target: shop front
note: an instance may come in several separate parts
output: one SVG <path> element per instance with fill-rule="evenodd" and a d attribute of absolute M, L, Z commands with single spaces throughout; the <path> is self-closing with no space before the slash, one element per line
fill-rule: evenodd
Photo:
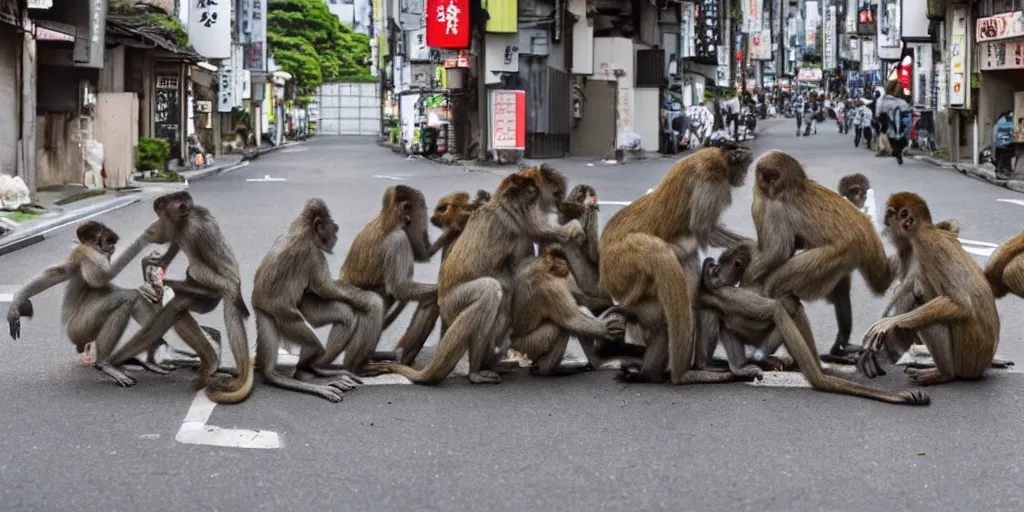
<path fill-rule="evenodd" d="M 980 141 L 982 149 L 991 147 L 999 120 L 1011 115 L 1016 130 L 1013 144 L 1017 158 L 1013 166 L 1014 173 L 1024 173 L 1024 159 L 1020 158 L 1024 150 L 1024 98 L 1024 25 L 1024 11 L 1012 11 L 979 18 L 976 24 L 976 39 L 978 43 L 978 68 L 981 75 L 979 91 L 978 116 Z"/>

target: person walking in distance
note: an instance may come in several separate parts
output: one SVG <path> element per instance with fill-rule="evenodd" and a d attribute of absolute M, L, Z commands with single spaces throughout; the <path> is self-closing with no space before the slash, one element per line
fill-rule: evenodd
<path fill-rule="evenodd" d="M 876 114 L 884 125 L 882 130 L 885 134 L 892 149 L 890 154 L 895 157 L 899 165 L 903 165 L 903 152 L 907 145 L 913 118 L 913 112 L 910 106 L 900 95 L 900 90 L 897 80 L 892 80 L 888 84 L 883 94 L 876 102 Z"/>
<path fill-rule="evenodd" d="M 799 94 L 793 94 L 793 106 L 797 127 L 796 136 L 800 136 L 802 132 L 801 132 L 803 116 L 803 110 L 804 104 L 803 97 Z"/>
<path fill-rule="evenodd" d="M 858 148 L 862 138 L 866 146 L 870 145 L 872 134 L 872 127 L 873 117 L 871 109 L 868 105 L 869 101 L 865 98 L 861 98 L 858 105 L 853 112 L 854 145 Z"/>
<path fill-rule="evenodd" d="M 1013 142 L 1014 134 L 1014 126 L 1012 117 L 1013 111 L 1006 111 L 998 119 L 993 128 L 993 135 L 992 144 L 996 167 L 996 175 L 1002 177 L 1007 177 L 1013 174 L 1012 160 L 1014 155 L 1015 150 Z"/>

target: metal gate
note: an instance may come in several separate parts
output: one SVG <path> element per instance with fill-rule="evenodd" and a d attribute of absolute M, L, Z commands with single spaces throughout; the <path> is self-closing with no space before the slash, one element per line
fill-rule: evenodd
<path fill-rule="evenodd" d="M 0 22 L 0 114 L 0 147 L 0 174 L 15 175 L 17 170 L 17 153 L 19 129 L 19 118 L 18 113 L 20 96 L 17 85 L 17 69 L 18 61 L 16 53 L 18 47 L 16 29 Z"/>
<path fill-rule="evenodd" d="M 381 118 L 382 106 L 378 83 L 324 83 L 318 90 L 319 115 L 317 130 L 318 135 L 379 135 L 381 131 Z"/>

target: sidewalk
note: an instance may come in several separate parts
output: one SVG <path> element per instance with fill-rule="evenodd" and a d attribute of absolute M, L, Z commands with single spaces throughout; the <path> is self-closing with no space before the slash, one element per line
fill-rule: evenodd
<path fill-rule="evenodd" d="M 216 159 L 216 164 L 204 169 L 176 171 L 184 178 L 186 182 L 131 181 L 128 188 L 120 190 L 102 189 L 87 189 L 81 186 L 60 186 L 37 191 L 32 204 L 41 208 L 27 208 L 22 211 L 0 212 L 0 256 L 29 246 L 44 240 L 47 234 L 71 224 L 126 207 L 165 193 L 188 188 L 189 182 L 204 179 L 248 165 L 248 161 L 265 154 L 296 145 L 302 142 L 287 142 L 277 146 L 266 145 L 241 155 L 226 155 Z"/>
<path fill-rule="evenodd" d="M 994 166 L 988 163 L 984 164 L 976 165 L 972 163 L 954 163 L 950 161 L 927 155 L 913 155 L 914 159 L 920 161 L 939 167 L 958 171 L 963 174 L 1019 193 L 1024 193 L 1024 176 L 1015 175 L 1010 178 L 1004 178 L 996 175 Z"/>

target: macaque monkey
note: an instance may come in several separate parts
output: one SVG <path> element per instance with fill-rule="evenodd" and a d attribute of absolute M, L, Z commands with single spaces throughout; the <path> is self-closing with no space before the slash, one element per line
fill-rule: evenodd
<path fill-rule="evenodd" d="M 538 168 L 529 168 L 503 178 L 491 201 L 482 205 L 469 219 L 464 232 L 455 242 L 441 264 L 437 289 L 442 318 L 449 323 L 449 328 L 440 342 L 435 356 L 422 371 L 417 371 L 401 364 L 372 365 L 384 371 L 398 373 L 417 383 L 437 384 L 449 375 L 463 355 L 468 351 L 470 362 L 469 380 L 473 383 L 501 383 L 501 376 L 487 367 L 496 362 L 496 355 L 506 352 L 501 342 L 508 334 L 511 322 L 513 269 L 514 260 L 523 257 L 524 243 L 568 242 L 583 235 L 579 221 L 563 226 L 551 226 L 545 219 L 564 198 L 564 177 L 553 168 L 542 166 Z"/>
<path fill-rule="evenodd" d="M 257 356 L 266 383 L 280 388 L 312 394 L 334 402 L 343 401 L 342 393 L 362 383 L 355 375 L 372 353 L 381 334 L 384 308 L 382 299 L 375 293 L 332 279 L 325 255 L 331 253 L 337 242 L 337 227 L 325 202 L 317 197 L 308 201 L 299 215 L 264 257 L 255 274 L 252 300 L 257 326 Z M 295 374 L 322 377 L 340 377 L 337 381 L 322 386 L 280 374 L 276 371 L 278 348 L 283 343 L 298 345 L 300 352 Z M 331 325 L 326 352 L 310 325 L 314 328 Z M 326 370 L 319 367 L 331 362 L 343 353 L 347 354 L 341 371 Z"/>
<path fill-rule="evenodd" d="M 700 270 L 698 248 L 709 246 L 731 246 L 744 239 L 718 224 L 720 215 L 731 204 L 731 188 L 743 185 L 751 159 L 751 151 L 730 142 L 720 147 L 705 147 L 676 162 L 653 192 L 639 198 L 621 210 L 608 222 L 600 239 L 600 286 L 626 310 L 636 315 L 647 344 L 644 362 L 639 371 L 633 366 L 623 366 L 624 379 L 649 382 L 664 382 L 666 367 L 670 370 L 671 381 L 676 384 L 725 382 L 733 379 L 729 373 L 691 369 L 695 353 L 695 339 L 693 310 Z"/>
<path fill-rule="evenodd" d="M 442 234 L 430 247 L 429 254 L 431 258 L 440 250 L 442 254 L 441 258 L 443 262 L 451 246 L 464 230 L 470 216 L 475 211 L 483 204 L 490 200 L 491 194 L 483 190 L 478 190 L 476 198 L 471 200 L 469 194 L 465 192 L 455 192 L 442 197 L 437 203 L 430 221 L 434 226 L 443 230 Z M 426 340 L 426 336 L 418 338 L 407 332 L 396 343 L 395 352 L 401 351 L 401 359 L 399 363 L 410 366 L 420 352 Z M 406 301 L 399 301 L 392 307 L 385 322 L 385 329 L 401 312 L 407 303 Z M 447 329 L 447 324 L 442 318 L 440 335 L 442 339 Z"/>
<path fill-rule="evenodd" d="M 597 318 L 586 308 L 579 305 L 573 296 L 574 283 L 572 283 L 567 253 L 559 244 L 547 244 L 541 256 L 526 262 L 516 274 L 513 296 L 513 320 L 511 328 L 511 348 L 523 354 L 534 362 L 533 372 L 540 375 L 569 374 L 578 372 L 573 370 L 560 371 L 558 367 L 564 356 L 570 336 L 577 336 L 583 346 L 590 364 L 582 369 L 601 366 L 602 361 L 594 345 L 606 341 L 623 342 L 625 331 L 625 317 L 610 310 L 601 318 Z"/>
<path fill-rule="evenodd" d="M 351 245 L 340 272 L 341 281 L 364 290 L 375 291 L 383 300 L 386 308 L 390 308 L 397 302 L 416 301 L 418 306 L 403 337 L 404 341 L 393 353 L 395 360 L 412 362 L 403 352 L 406 345 L 417 353 L 433 330 L 439 315 L 436 284 L 418 282 L 414 280 L 414 262 L 429 262 L 431 246 L 427 229 L 427 208 L 423 194 L 418 190 L 403 184 L 386 188 L 382 202 L 382 209 L 357 235 Z M 371 351 L 359 365 L 364 365 L 371 359 L 377 359 Z"/>
<path fill-rule="evenodd" d="M 113 364 L 121 364 L 135 354 L 151 349 L 173 325 L 177 325 L 184 340 L 200 357 L 199 375 L 192 385 L 195 390 L 205 387 L 209 398 L 216 403 L 239 403 L 248 398 L 252 392 L 254 357 L 250 355 L 244 321 L 250 314 L 241 295 L 239 268 L 234 253 L 228 245 L 216 220 L 206 208 L 195 204 L 190 194 L 183 191 L 164 195 L 154 199 L 153 208 L 158 218 L 140 237 L 152 243 L 169 245 L 163 256 L 144 260 L 143 267 L 151 265 L 167 268 L 179 251 L 183 251 L 189 260 L 185 280 L 164 280 L 163 285 L 174 290 L 175 296 L 148 322 L 110 357 Z M 217 368 L 217 357 L 191 312 L 202 314 L 212 312 L 223 301 L 227 340 L 236 361 L 237 375 L 230 379 L 216 379 L 206 383 Z"/>
<path fill-rule="evenodd" d="M 866 375 L 873 376 L 874 355 L 883 347 L 888 337 L 916 337 L 924 342 L 936 364 L 935 368 L 906 370 L 913 382 L 922 385 L 933 385 L 957 379 L 980 379 L 993 360 L 1000 332 L 1000 322 L 993 293 L 983 271 L 964 249 L 953 233 L 934 227 L 927 203 L 918 195 L 903 191 L 890 197 L 885 214 L 885 223 L 889 234 L 897 244 L 909 244 L 911 248 L 909 269 L 901 292 L 913 296 L 909 309 L 894 307 L 893 316 L 884 317 L 871 326 L 864 338 L 864 348 L 859 365 Z"/>
<path fill-rule="evenodd" d="M 610 296 L 601 289 L 599 275 L 599 246 L 597 193 L 590 185 L 579 184 L 572 189 L 558 209 L 558 224 L 565 224 L 577 218 L 583 227 L 585 235 L 578 245 L 562 247 L 568 259 L 572 275 L 581 293 L 574 294 L 579 303 L 589 308 L 593 314 L 598 315 L 615 304 Z"/>
<path fill-rule="evenodd" d="M 12 339 L 21 337 L 21 316 L 32 317 L 32 307 L 29 299 L 45 290 L 62 282 L 68 282 L 62 303 L 61 320 L 65 326 L 66 334 L 80 354 L 84 352 L 87 344 L 95 342 L 96 358 L 93 366 L 123 387 L 130 387 L 137 382 L 110 363 L 110 355 L 122 337 L 131 318 L 143 324 L 154 314 L 154 309 L 137 289 L 125 289 L 112 284 L 112 280 L 140 253 L 148 242 L 138 240 L 123 251 L 115 261 L 110 261 L 120 237 L 107 226 L 97 221 L 87 221 L 77 228 L 76 235 L 79 243 L 63 262 L 47 269 L 31 280 L 16 293 L 10 304 L 7 317 Z M 142 367 L 154 373 L 167 374 L 169 370 L 138 358 Z"/>

